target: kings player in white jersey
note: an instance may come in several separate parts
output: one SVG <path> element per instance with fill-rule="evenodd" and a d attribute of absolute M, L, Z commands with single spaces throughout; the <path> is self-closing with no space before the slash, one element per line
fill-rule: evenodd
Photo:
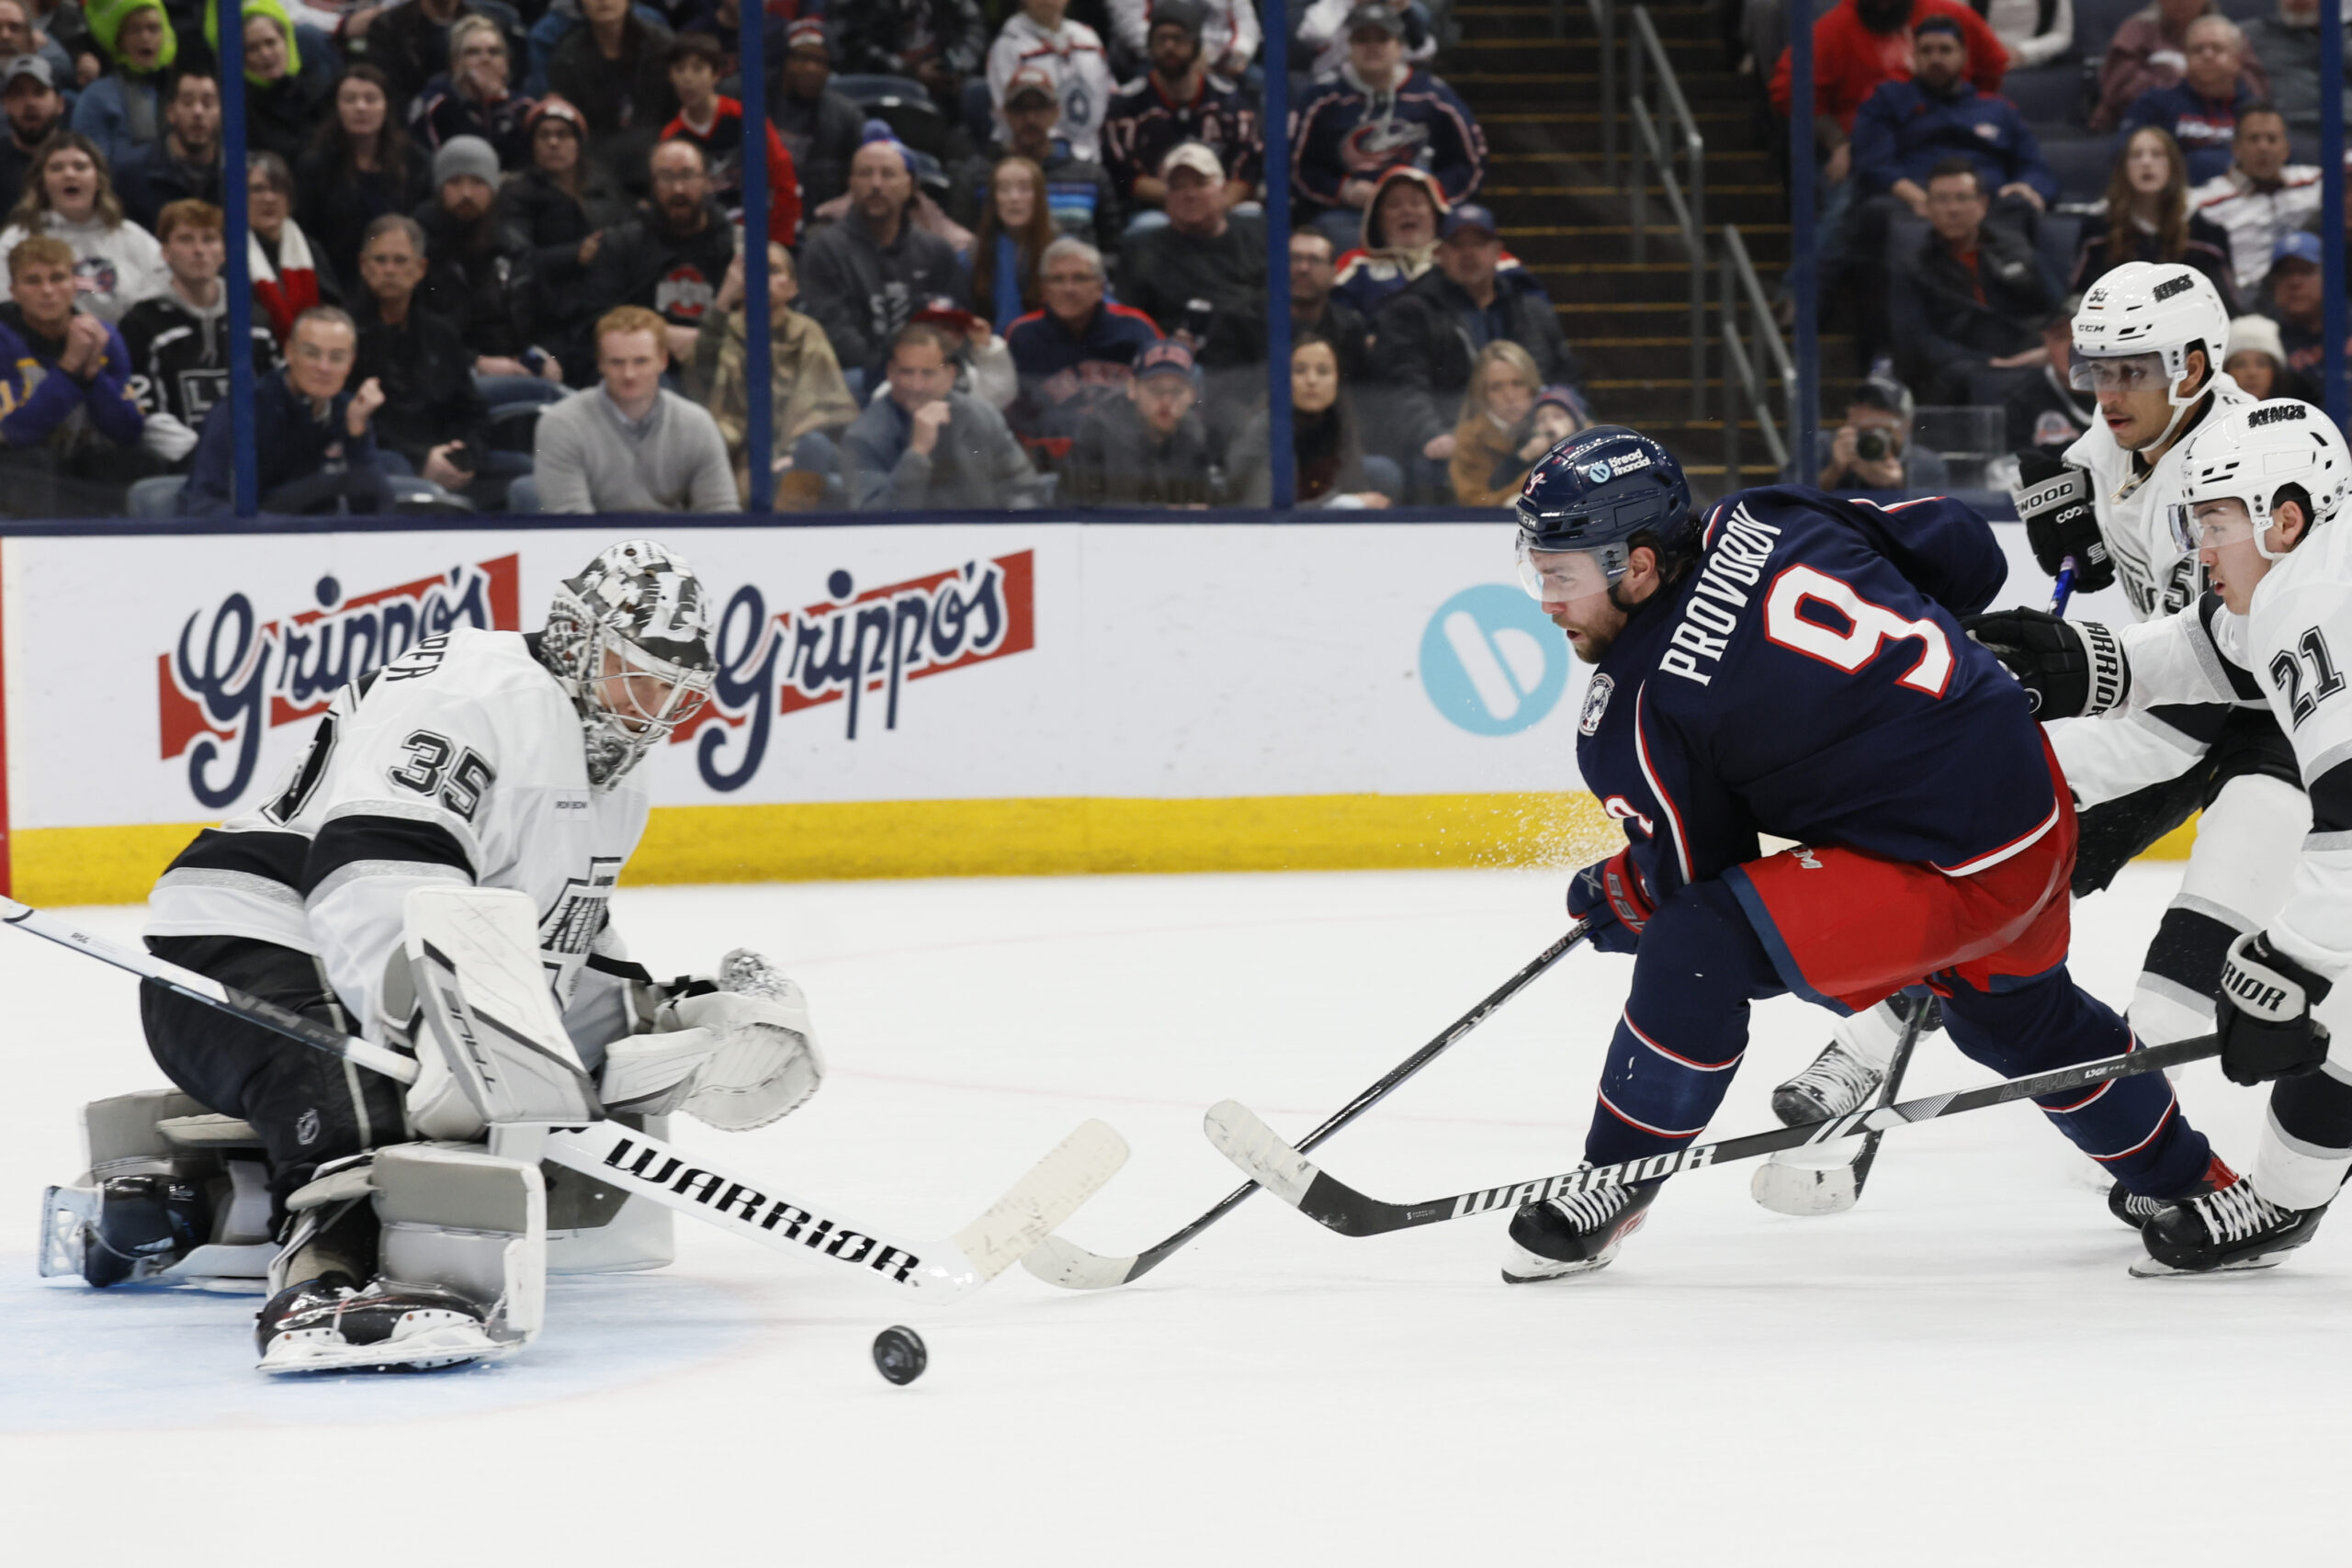
<path fill-rule="evenodd" d="M 608 1111 L 656 1114 L 678 1110 L 728 1129 L 762 1125 L 793 1109 L 815 1089 L 822 1073 L 799 990 L 754 953 L 729 953 L 716 978 L 664 987 L 627 959 L 606 904 L 649 818 L 640 761 L 705 702 L 714 674 L 706 593 L 685 562 L 656 543 L 616 544 L 558 588 L 545 630 L 532 635 L 464 628 L 429 638 L 337 694 L 280 792 L 258 811 L 198 834 L 155 885 L 146 941 L 157 955 L 350 1033 L 408 1049 L 414 1026 L 401 955 L 407 894 L 437 884 L 521 890 L 539 911 L 540 960 L 570 1034 Z M 379 1365 L 402 1365 L 395 1326 L 435 1322 L 435 1344 L 468 1346 L 470 1323 L 494 1305 L 379 1277 L 379 1204 L 370 1204 L 363 1167 L 387 1146 L 477 1136 L 447 1074 L 425 1073 L 411 1089 L 150 983 L 141 987 L 141 1011 L 152 1055 L 180 1091 L 211 1112 L 247 1123 L 261 1144 L 280 1250 L 259 1333 L 265 1371 L 277 1359 L 318 1364 L 323 1337 L 334 1366 L 368 1365 L 369 1343 L 384 1345 Z M 149 1276 L 203 1235 L 202 1193 L 167 1171 L 107 1179 L 95 1163 L 99 1204 L 80 1239 L 83 1274 L 97 1285 Z"/>
<path fill-rule="evenodd" d="M 2172 704 L 2261 700 L 2289 739 L 2310 805 L 2310 829 L 2291 866 L 2291 891 L 2262 923 L 2231 942 L 2218 987 L 2216 1020 L 2224 1073 L 2240 1085 L 2276 1080 L 2256 1162 L 2245 1179 L 2161 1210 L 2142 1228 L 2149 1257 L 2135 1273 L 2199 1272 L 2267 1267 L 2309 1240 L 2352 1166 L 2352 1043 L 2339 1059 L 2332 1042 L 2352 1039 L 2352 452 L 2322 409 L 2285 399 L 2232 410 L 2197 432 L 2184 453 L 2181 502 L 2171 513 L 2181 548 L 2194 548 L 2211 587 L 2196 606 L 2111 637 L 2095 624 L 2050 621 L 2014 629 L 1996 650 L 2052 713 L 2108 716 L 2089 722 L 2119 729 Z"/>
<path fill-rule="evenodd" d="M 2082 818 L 2073 891 L 2079 897 L 2105 888 L 2123 865 L 2195 816 L 2198 832 L 2183 880 L 2149 947 L 2127 1016 L 2143 1044 L 2170 1043 L 2213 1029 L 2213 989 L 2231 941 L 2265 926 L 2286 898 L 2310 817 L 2291 748 L 2260 699 L 2223 696 L 2141 709 L 2120 723 L 2052 725 L 2050 735 Z M 2038 562 L 2054 576 L 2071 562 L 2079 592 L 2119 583 L 2139 621 L 2161 618 L 2194 603 L 2200 590 L 2197 555 L 2176 538 L 2167 518 L 2182 498 L 2184 452 L 2193 436 L 2254 401 L 2218 366 L 2229 317 L 2211 281 L 2188 266 L 2132 262 L 2103 275 L 2086 294 L 2073 322 L 2072 385 L 2096 393 L 2101 419 L 2058 458 L 2022 452 L 2016 502 Z M 1791 1122 L 1849 1111 L 1880 1089 L 1907 1003 L 1901 998 L 1838 1025 L 1836 1042 L 1804 1072 L 1775 1090 L 1775 1109 Z M 2154 1209 L 2116 1186 L 2109 1194 L 2118 1216 L 2138 1226 Z"/>

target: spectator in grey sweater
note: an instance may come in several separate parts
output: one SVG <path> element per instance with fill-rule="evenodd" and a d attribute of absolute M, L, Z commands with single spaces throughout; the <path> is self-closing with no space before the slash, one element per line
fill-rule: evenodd
<path fill-rule="evenodd" d="M 1039 503 L 1040 479 L 1001 414 L 985 401 L 955 390 L 954 343 L 944 331 L 926 321 L 905 325 L 892 337 L 887 360 L 888 392 L 874 399 L 842 437 L 851 506 L 859 511 L 1028 509 Z"/>
<path fill-rule="evenodd" d="M 935 299 L 961 300 L 968 296 L 969 282 L 949 243 L 916 226 L 910 210 L 916 193 L 908 151 L 894 141 L 876 140 L 862 145 L 850 164 L 850 210 L 842 221 L 816 231 L 801 253 L 799 271 L 807 312 L 823 328 L 843 369 L 862 369 L 869 391 L 881 375 L 884 351 L 893 333 Z"/>
<path fill-rule="evenodd" d="M 642 307 L 623 306 L 600 318 L 594 333 L 601 384 L 547 408 L 537 425 L 534 475 L 540 510 L 556 513 L 644 511 L 740 512 L 741 508 L 724 439 L 707 410 L 659 386 L 666 357 L 663 318 Z"/>

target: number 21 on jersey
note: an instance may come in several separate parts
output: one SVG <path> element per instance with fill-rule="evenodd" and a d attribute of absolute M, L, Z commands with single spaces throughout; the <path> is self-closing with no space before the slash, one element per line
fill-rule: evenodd
<path fill-rule="evenodd" d="M 2346 688 L 2346 677 L 2336 668 L 2321 630 L 2316 626 L 2302 633 L 2292 650 L 2281 649 L 2274 657 L 2268 670 L 2276 688 L 2289 699 L 2291 728 L 2298 728 L 2311 716 L 2320 703 Z M 2306 661 L 2312 680 L 2308 691 L 2305 685 Z"/>

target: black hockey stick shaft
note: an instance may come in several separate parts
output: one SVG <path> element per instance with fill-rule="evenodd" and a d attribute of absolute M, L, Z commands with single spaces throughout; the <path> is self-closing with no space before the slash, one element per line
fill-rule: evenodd
<path fill-rule="evenodd" d="M 1844 1138 L 1866 1128 L 1883 1131 L 2030 1098 L 2049 1095 L 2212 1057 L 2220 1053 L 2218 1036 L 2207 1035 L 1968 1090 L 1951 1092 L 1603 1167 L 1590 1168 L 1415 1203 L 1398 1204 L 1374 1199 L 1329 1177 L 1270 1132 L 1254 1113 L 1230 1100 L 1212 1109 L 1208 1117 L 1211 1140 L 1245 1169 L 1253 1169 L 1309 1217 L 1343 1235 L 1361 1236 L 1442 1223 L 1518 1204 L 1578 1193 L 1602 1186 L 1656 1181 L 1683 1171 L 1760 1156 L 1781 1149 Z"/>
<path fill-rule="evenodd" d="M 0 921 L 166 987 L 181 996 L 280 1033 L 303 1044 L 406 1084 L 414 1082 L 419 1069 L 414 1060 L 385 1047 L 345 1034 L 266 1000 L 140 951 L 127 948 L 75 928 L 53 916 L 7 897 L 0 897 Z"/>
<path fill-rule="evenodd" d="M 1881 1106 L 1891 1104 L 1899 1091 L 1917 1044 L 1925 1032 L 1925 1021 L 1936 1006 L 1932 998 L 1918 998 L 1905 1021 L 1888 1066 L 1886 1079 L 1875 1102 Z M 1854 1160 L 1852 1169 L 1854 1201 L 1859 1201 L 1868 1181 L 1884 1132 L 1875 1128 L 1865 1134 L 1862 1146 Z"/>
<path fill-rule="evenodd" d="M 1549 969 L 1587 938 L 1593 927 L 1589 920 L 1578 922 L 1466 1013 L 1317 1127 L 1296 1147 L 1311 1150 L 1366 1111 L 1443 1053 Z M 1215 1206 L 1158 1245 L 1140 1253 L 1125 1279 L 1130 1281 L 1141 1277 L 1224 1217 L 1260 1189 L 1253 1180 L 1230 1192 Z"/>

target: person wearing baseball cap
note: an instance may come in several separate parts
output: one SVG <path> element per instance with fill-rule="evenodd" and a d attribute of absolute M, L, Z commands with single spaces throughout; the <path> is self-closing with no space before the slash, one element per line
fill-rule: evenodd
<path fill-rule="evenodd" d="M 1167 224 L 1136 233 L 1127 243 L 1120 268 L 1121 292 L 1127 301 L 1147 312 L 1166 334 L 1184 340 L 1206 374 L 1212 389 L 1212 418 L 1248 405 L 1263 383 L 1268 299 L 1268 256 L 1265 227 L 1258 218 L 1228 214 L 1227 173 L 1214 152 L 1200 142 L 1184 142 L 1169 152 L 1159 172 L 1167 187 Z M 1231 399 L 1217 389 L 1228 377 L 1238 380 Z"/>
<path fill-rule="evenodd" d="M 18 55 L 0 65 L 0 109 L 5 109 L 9 134 L 0 144 L 0 210 L 12 209 L 21 191 L 33 152 L 48 136 L 63 125 L 66 108 L 49 62 L 38 55 Z"/>
<path fill-rule="evenodd" d="M 1112 175 L 1102 163 L 1079 155 L 1063 133 L 1064 107 L 1057 76 L 1042 64 L 1023 64 L 1007 80 L 1001 119 L 1006 128 L 1004 139 L 960 164 L 953 175 L 946 209 L 953 220 L 976 232 L 980 227 L 998 165 L 1007 157 L 1019 156 L 1036 164 L 1045 175 L 1054 223 L 1059 232 L 1106 248 L 1114 244 L 1121 231 L 1121 200 Z"/>
<path fill-rule="evenodd" d="M 1487 152 L 1484 135 L 1467 106 L 1442 80 L 1406 60 L 1405 23 L 1385 0 L 1365 0 L 1345 15 L 1346 64 L 1318 84 L 1296 111 L 1295 183 L 1304 200 L 1301 218 L 1328 223 L 1337 243 L 1352 240 L 1358 215 L 1374 199 L 1381 172 L 1399 164 L 1414 164 L 1434 175 L 1447 207 L 1467 199 L 1482 180 Z"/>
<path fill-rule="evenodd" d="M 1190 141 L 1202 142 L 1216 152 L 1228 175 L 1228 206 L 1249 199 L 1259 177 L 1262 151 L 1257 107 L 1232 85 L 1235 75 L 1219 75 L 1211 70 L 1212 54 L 1203 31 L 1209 11 L 1202 0 L 1155 0 L 1144 48 L 1149 70 L 1122 89 L 1106 112 L 1102 141 L 1103 158 L 1123 197 L 1135 209 L 1156 209 L 1164 206 L 1165 190 L 1158 168 L 1174 145 Z M 1250 19 L 1251 35 L 1229 47 L 1255 51 L 1254 8 L 1244 2 L 1233 13 Z"/>
<path fill-rule="evenodd" d="M 1405 475 L 1409 496 L 1441 501 L 1448 494 L 1458 412 L 1469 389 L 1476 348 L 1500 340 L 1516 344 L 1533 359 L 1537 385 L 1580 385 L 1581 376 L 1549 297 L 1525 266 L 1503 265 L 1504 254 L 1493 213 L 1475 203 L 1456 203 L 1443 219 L 1433 265 L 1381 309 L 1372 356 L 1371 378 L 1388 391 L 1374 411 L 1383 425 L 1374 448 L 1406 454 Z"/>
<path fill-rule="evenodd" d="M 2280 236 L 2274 244 L 2268 283 L 2271 303 L 2264 313 L 2278 324 L 2289 370 L 2315 378 L 2324 354 L 2324 291 L 2323 248 L 2317 234 L 2299 230 Z"/>
<path fill-rule="evenodd" d="M 824 20 L 804 16 L 786 28 L 786 50 L 781 68 L 782 93 L 772 93 L 771 118 L 800 173 L 803 205 L 810 211 L 846 191 L 849 164 L 859 144 L 864 115 L 855 103 L 830 86 L 832 71 L 831 51 Z"/>
<path fill-rule="evenodd" d="M 1100 159 L 1100 136 L 1104 113 L 1117 89 L 1101 37 L 1088 25 L 1068 18 L 1069 0 L 1021 0 L 1020 9 L 1007 18 L 989 51 L 987 74 L 1001 137 L 1011 138 L 1007 112 L 1013 78 L 1027 69 L 1045 73 L 1063 110 L 1059 131 L 1078 157 L 1091 162 Z"/>
<path fill-rule="evenodd" d="M 1098 402 L 1080 425 L 1066 463 L 1059 498 L 1080 506 L 1204 507 L 1216 502 L 1213 460 L 1205 428 L 1195 412 L 1204 382 L 1191 349 L 1178 341 L 1153 344 L 1136 358 L 1125 397 Z"/>

